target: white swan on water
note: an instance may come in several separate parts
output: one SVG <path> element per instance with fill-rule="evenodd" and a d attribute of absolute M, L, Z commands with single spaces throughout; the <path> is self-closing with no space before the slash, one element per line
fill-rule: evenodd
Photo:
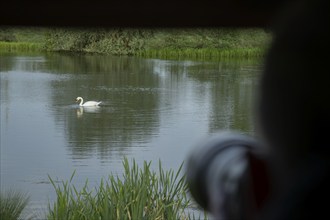
<path fill-rule="evenodd" d="M 99 101 L 101 102 L 93 101 L 88 101 L 84 103 L 83 102 L 83 98 L 81 97 L 77 97 L 76 100 L 76 102 L 79 102 L 80 100 L 79 106 L 87 107 L 98 106 L 103 102 Z"/>

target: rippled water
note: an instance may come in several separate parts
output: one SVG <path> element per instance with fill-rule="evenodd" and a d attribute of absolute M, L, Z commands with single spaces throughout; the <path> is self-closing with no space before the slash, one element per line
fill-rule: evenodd
<path fill-rule="evenodd" d="M 252 114 L 260 67 L 256 61 L 240 61 L 230 60 L 214 62 L 180 61 L 89 55 L 39 54 L 36 55 L 1 54 L 0 59 L 1 93 L 1 189 L 17 189 L 30 194 L 31 198 L 30 208 L 39 210 L 55 199 L 55 192 L 48 179 L 49 174 L 53 179 L 66 180 L 77 170 L 73 182 L 78 187 L 83 185 L 88 177 L 91 186 L 97 186 L 102 177 L 106 177 L 111 173 L 120 175 L 122 171 L 122 157 L 134 158 L 140 165 L 144 160 L 152 161 L 152 166 L 156 168 L 160 159 L 164 168 L 176 170 L 186 158 L 191 148 L 202 138 L 221 129 L 233 129 L 248 133 L 254 133 L 254 126 Z M 75 102 L 76 96 L 81 96 L 86 100 L 101 100 L 104 104 L 99 108 L 79 108 Z"/>

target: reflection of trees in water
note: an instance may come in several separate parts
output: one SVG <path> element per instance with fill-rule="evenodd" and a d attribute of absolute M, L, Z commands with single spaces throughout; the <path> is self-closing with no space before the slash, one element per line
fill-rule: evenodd
<path fill-rule="evenodd" d="M 96 155 L 100 158 L 107 158 L 115 155 L 127 153 L 132 145 L 143 147 L 160 127 L 160 107 L 174 109 L 185 99 L 186 92 L 207 105 L 207 112 L 199 109 L 192 114 L 207 114 L 210 133 L 220 129 L 235 129 L 247 132 L 253 132 L 254 128 L 252 121 L 252 111 L 256 79 L 258 76 L 257 63 L 253 62 L 191 62 L 147 60 L 129 57 L 115 57 L 83 55 L 56 55 L 50 56 L 47 62 L 50 71 L 60 73 L 69 73 L 70 77 L 52 83 L 54 103 L 71 103 L 78 96 L 105 101 L 99 112 L 83 112 L 81 117 L 77 117 L 77 108 L 67 108 L 63 115 L 55 113 L 56 119 L 65 130 L 68 143 L 74 158 L 88 158 Z M 168 115 L 169 120 L 177 120 L 177 116 Z M 203 108 L 201 105 L 196 108 Z"/>
<path fill-rule="evenodd" d="M 190 68 L 189 72 L 191 76 L 198 79 L 203 82 L 210 82 L 211 108 L 209 115 L 209 128 L 211 133 L 221 129 L 233 129 L 251 133 L 254 129 L 253 117 L 254 111 L 255 92 L 257 80 L 256 79 L 259 74 L 259 67 L 257 61 L 228 61 L 230 62 L 210 63 L 206 63 Z"/>
<path fill-rule="evenodd" d="M 45 60 L 43 56 L 38 53 L 29 52 L 21 53 L 13 53 L 9 52 L 7 53 L 1 52 L 0 57 L 1 55 L 0 64 L 1 70 L 2 72 L 14 70 L 21 70 L 25 72 L 29 72 L 42 71 L 44 68 L 44 64 Z"/>
<path fill-rule="evenodd" d="M 10 70 L 14 67 L 23 71 L 40 71 L 48 72 L 52 74 L 42 74 L 43 78 L 31 78 L 47 89 L 49 84 L 51 85 L 50 96 L 51 104 L 45 103 L 54 116 L 57 129 L 64 129 L 65 137 L 73 158 L 82 158 L 97 157 L 102 160 L 120 154 L 125 154 L 130 151 L 131 145 L 144 147 L 157 132 L 159 128 L 161 119 L 166 123 L 175 123 L 187 112 L 193 116 L 192 120 L 201 121 L 209 125 L 209 132 L 213 132 L 219 129 L 236 129 L 248 132 L 253 132 L 254 128 L 252 121 L 252 112 L 258 64 L 254 62 L 199 62 L 148 60 L 130 57 L 112 57 L 93 55 L 48 54 L 43 57 L 39 55 L 33 57 L 15 56 L 0 60 L 0 64 L 6 67 L 2 71 Z M 96 112 L 85 111 L 80 113 L 80 117 L 76 116 L 80 109 L 73 105 L 77 96 L 82 96 L 86 101 L 92 99 L 104 101 L 104 105 Z M 1 80 L 1 87 L 3 97 L 7 96 L 7 80 Z M 183 109 L 177 109 L 178 105 Z M 197 104 L 192 101 L 198 100 Z M 191 98 L 195 100 L 186 100 Z"/>
<path fill-rule="evenodd" d="M 0 62 L 1 72 L 4 72 L 12 70 L 16 62 L 14 57 L 6 54 L 0 54 L 1 57 Z"/>
<path fill-rule="evenodd" d="M 146 142 L 159 125 L 159 117 L 155 111 L 158 105 L 159 95 L 156 89 L 158 86 L 158 76 L 152 73 L 152 65 L 141 59 L 126 57 L 89 56 L 52 55 L 48 60 L 49 71 L 72 74 L 65 80 L 54 82 L 52 85 L 54 91 L 52 99 L 54 103 L 66 103 L 62 100 L 68 100 L 67 103 L 73 102 L 77 95 L 84 97 L 87 101 L 89 97 L 104 101 L 104 105 L 96 112 L 90 112 L 72 107 L 64 110 L 64 116 L 60 114 L 55 114 L 57 123 L 64 127 L 68 141 L 70 147 L 74 158 L 85 158 L 96 155 L 102 158 L 110 157 L 113 152 L 127 152 L 133 141 L 140 143 Z M 80 110 L 80 117 L 76 115 Z"/>

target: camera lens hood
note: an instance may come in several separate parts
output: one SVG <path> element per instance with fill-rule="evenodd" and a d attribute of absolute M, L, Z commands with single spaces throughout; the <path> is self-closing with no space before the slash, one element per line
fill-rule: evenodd
<path fill-rule="evenodd" d="M 186 173 L 187 183 L 191 194 L 194 198 L 197 203 L 203 208 L 209 211 L 211 207 L 209 195 L 208 190 L 208 180 L 207 176 L 211 176 L 207 173 L 215 159 L 219 159 L 219 154 L 224 154 L 224 157 L 228 149 L 236 148 L 240 148 L 243 150 L 240 152 L 254 151 L 259 144 L 255 139 L 246 135 L 241 134 L 237 132 L 231 132 L 223 131 L 225 132 L 220 132 L 210 137 L 203 141 L 194 148 L 192 152 L 188 158 L 186 165 Z M 216 174 L 215 172 L 214 179 L 216 179 Z"/>

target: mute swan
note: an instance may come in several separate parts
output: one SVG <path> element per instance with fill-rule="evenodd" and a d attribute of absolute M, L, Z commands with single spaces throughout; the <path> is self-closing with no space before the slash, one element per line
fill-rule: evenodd
<path fill-rule="evenodd" d="M 80 106 L 86 107 L 97 106 L 101 104 L 101 100 L 100 102 L 94 101 L 88 101 L 84 103 L 83 102 L 83 98 L 81 97 L 77 97 L 76 100 L 76 102 L 79 102 L 80 100 L 79 106 Z"/>

